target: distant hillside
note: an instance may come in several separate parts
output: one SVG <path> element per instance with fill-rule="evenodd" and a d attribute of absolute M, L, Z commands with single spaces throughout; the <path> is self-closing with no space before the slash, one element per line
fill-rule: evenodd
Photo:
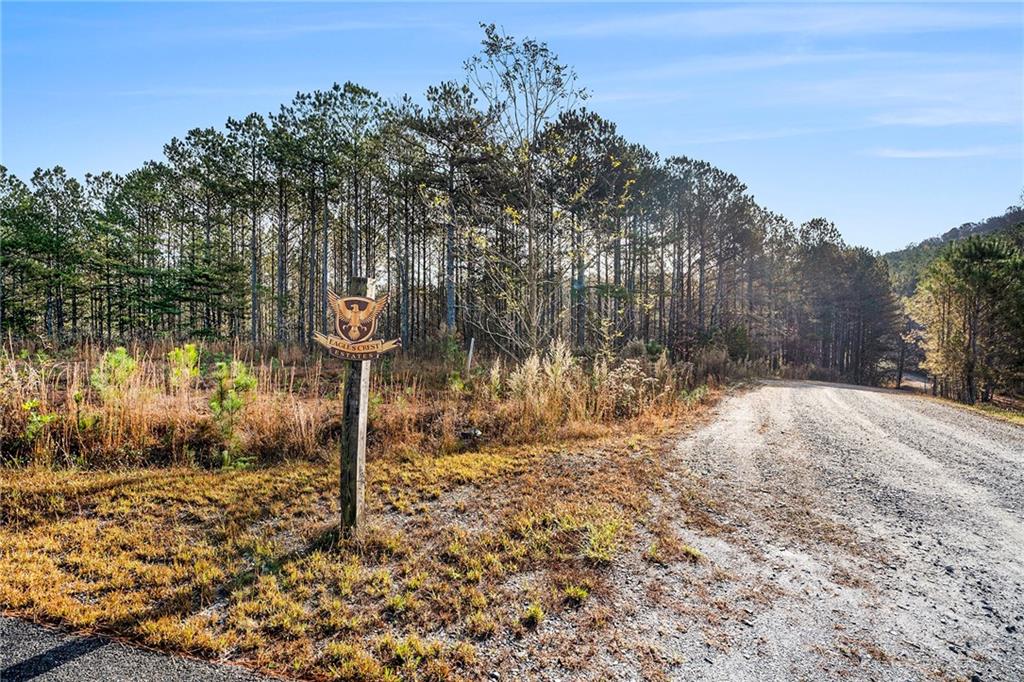
<path fill-rule="evenodd" d="M 901 294 L 908 295 L 912 294 L 923 271 L 948 243 L 976 236 L 998 233 L 1006 233 L 1019 242 L 1024 236 L 1024 206 L 1011 206 L 1001 215 L 991 217 L 979 222 L 969 222 L 951 229 L 940 236 L 931 238 L 909 246 L 901 250 L 888 253 L 883 256 L 888 262 L 898 290 Z"/>

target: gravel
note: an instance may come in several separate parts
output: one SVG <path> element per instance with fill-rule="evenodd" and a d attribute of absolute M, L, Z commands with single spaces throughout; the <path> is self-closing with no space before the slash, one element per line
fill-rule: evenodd
<path fill-rule="evenodd" d="M 185 658 L 165 655 L 128 646 L 104 638 L 75 636 L 8 617 L 0 617 L 0 681 L 5 682 L 20 682 L 28 680 L 80 682 L 95 681 L 112 682 L 185 681 L 234 682 L 257 682 L 270 679 L 234 666 L 222 666 Z"/>
<path fill-rule="evenodd" d="M 666 463 L 669 471 L 654 501 L 654 514 L 669 518 L 674 533 L 708 557 L 701 564 L 650 565 L 636 553 L 616 569 L 615 640 L 634 643 L 627 654 L 607 653 L 594 662 L 593 678 L 748 680 L 836 679 L 893 680 L 944 679 L 1024 680 L 1024 429 L 923 397 L 905 393 L 816 382 L 774 381 L 727 398 L 714 422 L 681 441 Z"/>

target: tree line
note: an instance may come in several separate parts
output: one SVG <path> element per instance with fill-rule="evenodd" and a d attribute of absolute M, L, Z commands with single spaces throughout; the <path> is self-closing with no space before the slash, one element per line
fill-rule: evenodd
<path fill-rule="evenodd" d="M 1011 207 L 1006 214 L 1016 213 L 1018 222 L 995 234 L 975 235 L 949 244 L 923 269 L 909 305 L 913 320 L 920 324 L 925 357 L 921 367 L 934 377 L 934 393 L 965 402 L 989 401 L 997 393 L 1024 395 L 1024 225 L 1020 208 Z"/>
<path fill-rule="evenodd" d="M 392 102 L 353 82 L 301 94 L 275 112 L 229 119 L 223 127 L 196 128 L 164 145 L 164 158 L 122 175 L 105 172 L 75 179 L 59 167 L 37 170 L 27 182 L 0 172 L 0 324 L 6 336 L 45 337 L 60 342 L 146 340 L 164 337 L 245 339 L 254 344 L 309 344 L 314 331 L 328 331 L 327 289 L 344 291 L 351 276 L 369 276 L 390 302 L 381 320 L 383 334 L 401 337 L 407 350 L 427 352 L 440 339 L 471 338 L 493 351 L 522 357 L 562 337 L 585 355 L 640 339 L 686 360 L 708 345 L 725 348 L 734 359 L 758 360 L 773 368 L 802 363 L 857 382 L 877 381 L 887 355 L 898 345 L 899 313 L 884 259 L 865 249 L 846 246 L 832 222 L 820 218 L 798 225 L 758 204 L 739 178 L 706 162 L 683 156 L 664 157 L 619 135 L 614 123 L 589 110 L 576 74 L 543 43 L 508 36 L 485 25 L 481 51 L 465 63 L 464 78 L 430 87 L 420 102 L 407 96 Z"/>

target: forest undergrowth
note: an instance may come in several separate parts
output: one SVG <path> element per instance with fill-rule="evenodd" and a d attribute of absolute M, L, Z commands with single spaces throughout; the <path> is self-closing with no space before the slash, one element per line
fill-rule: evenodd
<path fill-rule="evenodd" d="M 239 468 L 297 460 L 332 461 L 341 432 L 342 398 L 348 363 L 287 347 L 261 356 L 236 346 L 178 346 L 119 347 L 103 351 L 91 346 L 56 353 L 7 347 L 0 356 L 0 464 L 9 467 L 39 466 L 90 469 L 144 466 L 187 466 Z M 467 369 L 465 358 L 453 343 L 440 349 L 431 360 L 385 357 L 374 363 L 369 404 L 370 450 L 380 456 L 420 453 L 449 454 L 469 446 L 525 444 L 607 434 L 618 424 L 639 418 L 668 420 L 737 368 L 723 351 L 709 350 L 691 362 L 671 363 L 661 347 L 635 342 L 616 355 L 608 353 L 583 364 L 564 344 L 556 342 L 546 351 L 514 364 L 496 357 Z"/>
<path fill-rule="evenodd" d="M 647 518 L 649 488 L 658 475 L 658 454 L 666 439 L 702 419 L 720 393 L 719 378 L 730 362 L 719 352 L 674 365 L 659 348 L 631 343 L 622 353 L 582 363 L 559 343 L 517 364 L 490 359 L 467 371 L 459 353 L 431 362 L 400 358 L 377 363 L 371 392 L 366 527 L 353 538 L 337 537 L 338 440 L 345 365 L 288 351 L 260 359 L 225 347 L 80 349 L 72 355 L 7 350 L 3 358 L 3 476 L 0 485 L 0 609 L 23 617 L 116 636 L 166 650 L 240 663 L 280 675 L 322 679 L 453 679 L 500 667 L 493 658 L 511 642 L 534 634 L 551 613 L 592 608 L 600 619 L 607 571 Z"/>

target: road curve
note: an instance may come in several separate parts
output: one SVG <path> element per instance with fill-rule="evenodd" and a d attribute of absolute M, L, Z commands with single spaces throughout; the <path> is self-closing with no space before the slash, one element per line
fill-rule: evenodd
<path fill-rule="evenodd" d="M 682 440 L 670 457 L 671 472 L 655 513 L 673 515 L 674 532 L 705 555 L 709 569 L 635 566 L 637 588 L 625 592 L 619 604 L 635 613 L 623 625 L 630 640 L 646 642 L 672 665 L 661 669 L 668 679 L 763 680 L 822 679 L 909 680 L 927 679 L 1024 680 L 1024 429 L 922 396 L 886 390 L 805 381 L 769 381 L 726 398 L 713 422 Z M 622 679 L 646 676 L 636 670 L 622 674 Z"/>

